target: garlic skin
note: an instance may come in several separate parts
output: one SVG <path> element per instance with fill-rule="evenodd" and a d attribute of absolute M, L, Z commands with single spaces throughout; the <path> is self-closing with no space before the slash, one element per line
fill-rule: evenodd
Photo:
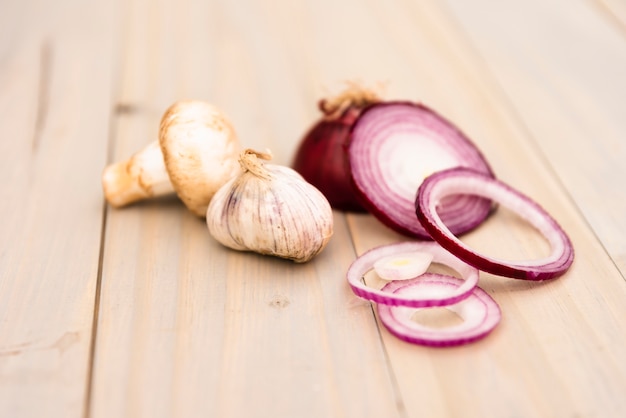
<path fill-rule="evenodd" d="M 262 254 L 275 256 L 292 260 L 298 263 L 307 262 L 324 249 L 333 234 L 333 215 L 329 202 L 319 190 L 304 180 L 302 176 L 290 168 L 285 166 L 262 163 L 259 159 L 270 159 L 268 155 L 246 149 L 239 159 L 242 168 L 242 172 L 222 186 L 213 197 L 207 210 L 206 221 L 210 234 L 224 246 L 241 251 L 252 251 Z"/>

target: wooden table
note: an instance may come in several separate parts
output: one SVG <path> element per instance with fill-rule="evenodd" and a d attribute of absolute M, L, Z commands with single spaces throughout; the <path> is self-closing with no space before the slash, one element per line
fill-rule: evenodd
<path fill-rule="evenodd" d="M 3 0 L 0 6 L 0 417 L 50 417 L 621 417 L 626 415 L 626 128 L 626 3 L 619 0 L 502 0 L 285 1 Z M 436 350 L 396 340 L 377 320 L 374 307 L 354 297 L 344 278 L 348 266 L 360 254 L 374 246 L 405 240 L 369 215 L 334 212 L 335 233 L 324 253 L 303 265 L 224 248 L 209 236 L 205 224 L 172 197 L 115 210 L 104 203 L 100 180 L 105 165 L 127 157 L 156 138 L 160 116 L 171 103 L 182 98 L 206 99 L 229 115 L 244 146 L 272 150 L 276 163 L 289 165 L 303 132 L 319 117 L 315 102 L 346 80 L 386 83 L 385 97 L 425 103 L 456 123 L 482 150 L 499 178 L 532 197 L 551 213 L 569 234 L 577 251 L 574 265 L 564 277 L 539 284 L 481 274 L 480 285 L 501 305 L 503 320 L 488 338 L 466 346 Z M 464 240 L 481 250 L 513 257 L 535 257 L 545 251 L 533 230 L 503 209 Z"/>

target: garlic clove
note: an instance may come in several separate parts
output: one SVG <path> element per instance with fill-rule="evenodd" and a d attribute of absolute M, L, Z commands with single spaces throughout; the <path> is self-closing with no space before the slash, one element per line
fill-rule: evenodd
<path fill-rule="evenodd" d="M 167 172 L 161 150 L 158 141 L 154 141 L 125 161 L 120 162 L 107 166 L 103 173 L 102 182 L 105 198 L 113 207 L 121 207 L 140 200 L 159 196 L 174 193 L 174 189 Z"/>
<path fill-rule="evenodd" d="M 243 172 L 225 184 L 214 196 L 208 208 L 206 218 L 209 231 L 216 240 L 225 246 L 240 251 L 252 251 L 262 254 L 275 256 L 292 260 L 299 263 L 308 261 L 323 250 L 333 234 L 333 214 L 329 203 L 321 192 L 302 178 L 297 172 L 285 166 L 259 163 L 258 158 L 261 154 L 248 150 L 239 157 Z"/>

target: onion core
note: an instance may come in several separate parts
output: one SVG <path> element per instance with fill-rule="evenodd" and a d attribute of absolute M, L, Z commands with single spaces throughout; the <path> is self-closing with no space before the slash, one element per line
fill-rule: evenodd
<path fill-rule="evenodd" d="M 433 259 L 433 255 L 425 252 L 410 252 L 412 253 L 396 254 L 385 257 L 375 262 L 373 267 L 378 276 L 384 280 L 405 280 L 414 278 L 426 272 Z"/>

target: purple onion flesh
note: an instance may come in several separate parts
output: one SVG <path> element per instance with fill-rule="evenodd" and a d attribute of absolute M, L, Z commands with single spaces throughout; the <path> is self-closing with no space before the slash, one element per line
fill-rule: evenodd
<path fill-rule="evenodd" d="M 454 125 L 424 105 L 407 102 L 383 102 L 369 106 L 363 111 L 352 128 L 348 149 L 348 155 L 351 178 L 358 197 L 368 211 L 378 218 L 381 222 L 402 234 L 421 239 L 432 239 L 415 217 L 415 201 L 418 188 L 424 178 L 435 172 L 452 167 L 468 167 L 493 177 L 492 170 L 478 148 Z M 488 200 L 473 196 L 457 195 L 441 201 L 438 207 L 439 214 L 450 230 L 457 234 L 467 232 L 481 223 L 490 213 L 493 204 Z"/>

